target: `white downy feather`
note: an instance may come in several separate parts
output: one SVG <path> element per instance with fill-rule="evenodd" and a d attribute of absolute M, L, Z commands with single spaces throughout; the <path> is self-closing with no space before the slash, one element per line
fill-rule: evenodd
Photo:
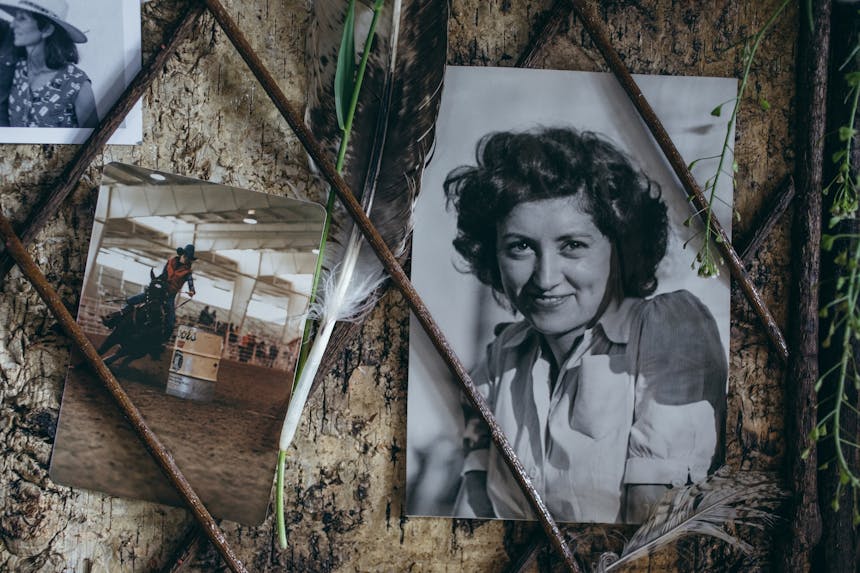
<path fill-rule="evenodd" d="M 365 76 L 366 85 L 362 86 L 345 167 L 344 177 L 387 244 L 398 257 L 405 249 L 411 229 L 411 216 L 421 174 L 432 142 L 444 68 L 447 19 L 447 1 L 396 0 L 384 6 Z M 308 395 L 337 321 L 361 319 L 376 302 L 375 294 L 386 277 L 381 265 L 358 229 L 347 216 L 333 221 L 335 231 L 326 246 L 326 271 L 311 313 L 319 322 L 318 331 L 294 390 L 280 438 L 280 450 L 286 450 L 294 436 Z M 310 66 L 312 92 L 309 97 L 308 122 L 325 147 L 333 150 L 340 137 L 334 128 L 331 90 L 335 40 L 331 33 L 339 27 L 337 14 L 345 10 L 343 0 L 314 3 L 321 14 L 320 23 L 329 31 L 314 31 L 312 42 L 320 52 L 316 67 Z M 356 42 L 363 41 L 366 31 L 367 16 L 356 11 Z"/>

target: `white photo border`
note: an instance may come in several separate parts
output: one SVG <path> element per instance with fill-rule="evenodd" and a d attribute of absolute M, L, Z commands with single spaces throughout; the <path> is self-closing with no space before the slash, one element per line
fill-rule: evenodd
<path fill-rule="evenodd" d="M 415 215 L 412 260 L 412 281 L 453 348 L 470 371 L 479 363 L 496 324 L 517 319 L 493 302 L 488 289 L 471 275 L 457 271 L 464 266 L 450 244 L 456 232 L 456 215 L 446 210 L 441 182 L 455 166 L 474 163 L 475 145 L 482 135 L 495 131 L 519 131 L 544 127 L 571 127 L 600 133 L 632 157 L 634 164 L 660 185 L 670 216 L 670 245 L 658 271 L 659 293 L 683 289 L 695 294 L 714 315 L 728 360 L 730 326 L 730 302 L 729 273 L 723 265 L 719 278 L 701 279 L 690 266 L 701 243 L 700 222 L 687 229 L 681 224 L 691 211 L 676 176 L 615 79 L 606 73 L 478 67 L 472 68 L 449 66 L 436 134 L 438 138 L 433 160 L 425 171 Z M 463 425 L 458 386 L 415 319 L 410 321 L 409 375 L 407 403 L 407 516 L 462 517 L 436 501 L 452 494 L 450 481 L 460 473 Z M 637 75 L 636 79 L 687 162 L 719 153 L 726 131 L 726 119 L 710 115 L 712 108 L 736 95 L 736 79 Z M 732 181 L 727 175 L 719 181 L 714 212 L 730 234 L 732 214 Z M 713 174 L 717 160 L 699 162 L 692 173 L 700 181 Z M 439 496 L 435 502 L 427 495 Z"/>
<path fill-rule="evenodd" d="M 99 118 L 103 119 L 107 113 L 141 69 L 141 9 L 139 0 L 71 0 L 69 20 L 88 35 L 88 43 L 79 45 L 82 55 L 80 67 L 92 78 Z M 89 128 L 40 128 L 0 127 L 0 144 L 83 144 L 94 130 Z M 108 141 L 111 145 L 138 145 L 142 143 L 143 135 L 142 102 L 138 101 Z M 123 49 L 115 51 L 103 42 L 93 41 L 94 33 L 114 25 L 120 25 Z M 105 53 L 117 53 L 123 58 L 120 62 L 113 61 L 108 65 L 99 65 L 97 60 L 91 64 L 85 61 L 86 56 L 93 57 Z M 122 66 L 124 84 L 105 87 L 103 83 L 115 81 L 117 64 Z"/>

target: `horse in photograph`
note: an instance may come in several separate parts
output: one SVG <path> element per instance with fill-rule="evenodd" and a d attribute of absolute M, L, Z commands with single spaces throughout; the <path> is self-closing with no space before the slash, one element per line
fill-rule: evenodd
<path fill-rule="evenodd" d="M 126 311 L 118 311 L 114 319 L 111 333 L 97 350 L 102 357 L 115 346 L 119 345 L 120 349 L 105 359 L 105 364 L 111 364 L 125 356 L 124 366 L 148 353 L 154 359 L 158 359 L 162 350 L 162 344 L 169 337 L 170 331 L 168 327 L 168 311 L 167 306 L 170 302 L 166 280 L 150 271 L 151 281 L 144 291 L 144 299 L 142 303 L 132 306 Z"/>

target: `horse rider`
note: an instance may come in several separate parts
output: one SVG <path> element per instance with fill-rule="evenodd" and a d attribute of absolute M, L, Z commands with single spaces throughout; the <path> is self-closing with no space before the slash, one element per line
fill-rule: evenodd
<path fill-rule="evenodd" d="M 166 336 L 172 333 L 175 323 L 175 298 L 187 282 L 190 297 L 194 297 L 196 293 L 194 287 L 192 272 L 192 263 L 196 260 L 194 244 L 189 244 L 182 248 L 178 248 L 176 256 L 169 258 L 158 278 L 165 280 L 167 293 L 167 302 L 166 306 L 167 314 Z M 145 291 L 127 299 L 126 304 L 120 311 L 112 313 L 102 318 L 102 323 L 109 328 L 114 328 L 124 316 L 128 314 L 134 306 L 145 301 Z"/>

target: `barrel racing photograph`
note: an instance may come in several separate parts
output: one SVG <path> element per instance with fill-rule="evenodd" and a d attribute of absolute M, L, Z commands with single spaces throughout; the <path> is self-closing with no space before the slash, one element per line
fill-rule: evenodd
<path fill-rule="evenodd" d="M 254 192 L 115 163 L 107 167 L 98 200 L 77 321 L 122 386 L 163 442 L 214 515 L 240 523 L 257 524 L 265 520 L 280 427 L 291 388 L 325 214 L 317 204 Z M 179 506 L 180 499 L 88 367 L 73 354 L 67 378 L 51 465 L 51 477 L 60 484 Z"/>

